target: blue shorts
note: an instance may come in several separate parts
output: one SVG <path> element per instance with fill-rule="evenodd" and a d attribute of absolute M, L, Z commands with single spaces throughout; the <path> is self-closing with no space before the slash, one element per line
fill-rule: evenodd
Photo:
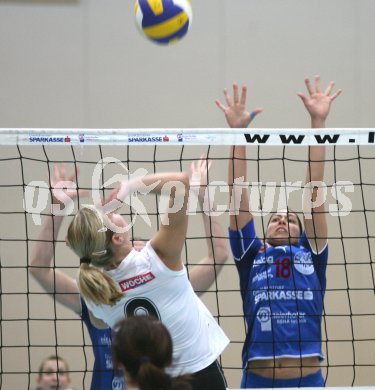
<path fill-rule="evenodd" d="M 325 387 L 325 382 L 321 370 L 320 370 L 313 374 L 308 375 L 304 377 L 295 378 L 289 379 L 280 379 L 266 378 L 253 373 L 246 370 L 243 373 L 241 384 L 241 389 L 252 388 L 277 388 L 300 387 Z"/>

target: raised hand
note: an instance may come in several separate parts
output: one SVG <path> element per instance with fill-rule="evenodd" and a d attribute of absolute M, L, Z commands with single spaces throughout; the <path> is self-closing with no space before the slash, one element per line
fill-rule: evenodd
<path fill-rule="evenodd" d="M 202 155 L 198 161 L 192 161 L 190 169 L 191 173 L 190 178 L 190 187 L 196 191 L 198 198 L 201 203 L 204 201 L 204 196 L 206 191 L 208 180 L 208 172 L 213 162 L 208 160 Z"/>
<path fill-rule="evenodd" d="M 215 100 L 216 105 L 224 112 L 228 125 L 232 128 L 245 128 L 249 126 L 249 125 L 256 115 L 263 111 L 261 107 L 254 108 L 251 113 L 246 110 L 247 90 L 246 85 L 242 86 L 241 97 L 239 94 L 239 88 L 235 82 L 233 85 L 233 102 L 226 87 L 224 90 L 225 99 L 227 106 L 224 106 L 219 100 Z"/>
<path fill-rule="evenodd" d="M 315 89 L 312 85 L 309 79 L 305 77 L 305 84 L 309 94 L 308 96 L 301 92 L 297 94 L 301 99 L 310 115 L 313 122 L 317 123 L 316 122 L 324 124 L 325 120 L 329 113 L 332 102 L 340 95 L 342 91 L 341 89 L 337 91 L 332 95 L 331 94 L 334 87 L 334 82 L 331 81 L 325 91 L 323 93 L 321 87 L 320 76 L 316 75 L 315 78 Z"/>
<path fill-rule="evenodd" d="M 61 164 L 62 165 L 54 165 L 54 177 L 51 181 L 52 195 L 52 204 L 55 205 L 65 206 L 69 203 L 71 203 L 79 196 L 83 197 L 88 195 L 88 190 L 77 190 L 75 179 L 78 172 L 78 167 L 76 172 L 75 170 L 67 177 L 65 165 Z"/>

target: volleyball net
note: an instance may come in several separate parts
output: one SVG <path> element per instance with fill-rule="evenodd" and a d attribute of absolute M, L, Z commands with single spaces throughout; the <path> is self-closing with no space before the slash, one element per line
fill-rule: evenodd
<path fill-rule="evenodd" d="M 374 270 L 375 248 L 375 129 L 206 129 L 115 129 L 111 130 L 69 129 L 0 129 L 0 234 L 1 304 L 0 353 L 1 389 L 32 388 L 41 361 L 48 355 L 57 354 L 68 360 L 75 387 L 89 390 L 93 361 L 90 339 L 79 317 L 56 301 L 56 296 L 45 292 L 28 272 L 30 256 L 44 219 L 51 215 L 51 182 L 54 165 L 64 163 L 68 172 L 73 172 L 79 167 L 75 179 L 78 188 L 106 194 L 117 177 L 129 176 L 137 172 L 189 171 L 191 163 L 203 157 L 213 162 L 208 174 L 208 185 L 213 202 L 211 211 L 220 219 L 226 240 L 229 220 L 229 188 L 226 184 L 230 151 L 229 145 L 247 145 L 248 178 L 254 217 L 259 237 L 266 225 L 271 212 L 286 206 L 303 215 L 302 201 L 308 145 L 326 145 L 324 191 L 330 244 L 326 291 L 322 324 L 324 360 L 322 366 L 327 386 L 370 386 L 375 383 L 375 274 Z M 231 255 L 222 267 L 217 267 L 215 281 L 201 297 L 231 340 L 220 359 L 230 388 L 238 388 L 241 376 L 241 351 L 245 336 L 245 326 L 237 272 Z M 121 213 L 131 224 L 131 239 L 150 239 L 159 226 L 160 208 L 157 196 L 149 195 L 142 198 L 142 209 L 135 204 L 122 206 Z M 188 270 L 197 265 L 207 252 L 207 242 L 215 238 L 212 234 L 206 235 L 202 221 L 202 209 L 189 210 L 189 227 L 184 252 L 184 260 Z M 79 260 L 65 244 L 67 226 L 78 208 L 93 200 L 78 198 L 73 211 L 66 218 L 54 245 L 52 267 L 63 271 L 75 278 Z"/>

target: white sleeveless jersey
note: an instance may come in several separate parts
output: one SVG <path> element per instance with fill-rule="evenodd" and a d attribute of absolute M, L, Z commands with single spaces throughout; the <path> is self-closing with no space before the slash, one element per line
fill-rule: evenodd
<path fill-rule="evenodd" d="M 211 314 L 195 293 L 188 279 L 185 266 L 181 271 L 172 271 L 161 261 L 149 242 L 141 252 L 133 250 L 121 263 L 115 270 L 105 271 L 118 282 L 121 290 L 124 294 L 123 298 L 113 306 L 107 305 L 97 305 L 87 300 L 87 305 L 95 317 L 104 320 L 111 328 L 115 328 L 116 323 L 125 316 L 136 315 L 152 315 L 160 319 L 170 332 L 173 342 L 173 365 L 168 369 L 168 373 L 175 376 L 187 373 L 194 373 L 205 368 L 215 361 L 230 342 Z"/>

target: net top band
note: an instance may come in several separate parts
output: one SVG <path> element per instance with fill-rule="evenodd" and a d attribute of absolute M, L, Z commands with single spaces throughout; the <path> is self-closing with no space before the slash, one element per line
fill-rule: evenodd
<path fill-rule="evenodd" d="M 286 128 L 272 128 L 268 129 L 260 128 L 242 129 L 220 128 L 210 128 L 206 129 L 196 128 L 166 128 L 124 129 L 60 129 L 14 128 L 10 129 L 2 128 L 0 132 L 0 145 L 134 145 L 257 145 L 274 146 L 278 145 L 285 146 L 328 145 L 375 145 L 375 129 L 369 128 L 326 128 L 322 129 Z"/>

